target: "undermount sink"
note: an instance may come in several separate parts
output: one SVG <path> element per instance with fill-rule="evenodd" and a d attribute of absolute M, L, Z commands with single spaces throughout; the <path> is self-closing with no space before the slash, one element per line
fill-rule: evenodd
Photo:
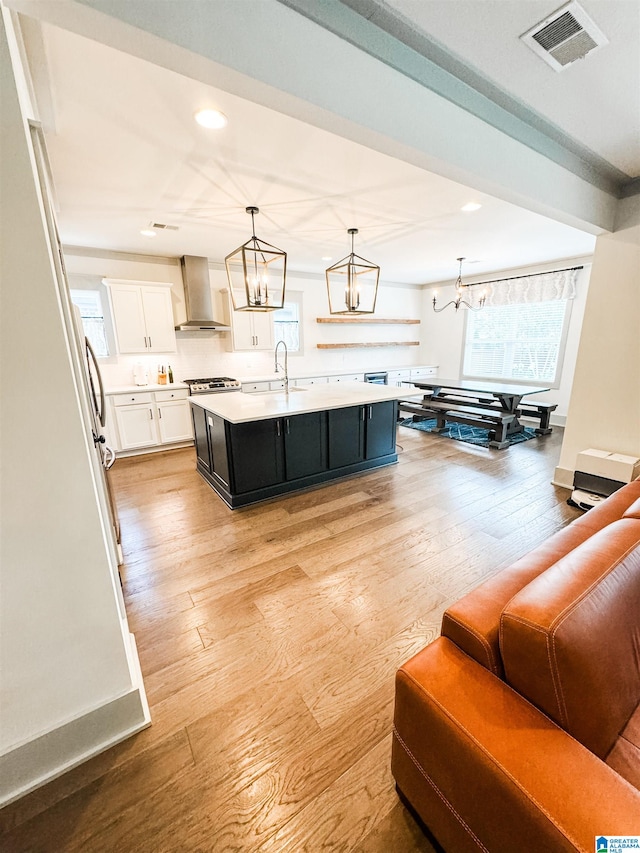
<path fill-rule="evenodd" d="M 274 389 L 266 391 L 253 392 L 253 396 L 266 395 L 285 394 L 287 393 L 283 387 L 279 389 Z M 289 388 L 289 393 L 305 391 L 309 389 L 304 387 L 294 386 Z"/>

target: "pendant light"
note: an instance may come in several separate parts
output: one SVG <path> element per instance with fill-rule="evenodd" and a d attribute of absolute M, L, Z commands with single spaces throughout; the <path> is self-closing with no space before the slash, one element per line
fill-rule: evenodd
<path fill-rule="evenodd" d="M 486 298 L 485 292 L 482 293 L 478 305 L 476 306 L 462 298 L 463 292 L 463 288 L 469 287 L 469 285 L 463 285 L 461 275 L 462 267 L 462 263 L 465 259 L 464 256 L 456 259 L 459 263 L 459 274 L 455 285 L 456 293 L 456 298 L 450 301 L 440 308 L 436 308 L 437 292 L 434 292 L 432 304 L 434 312 L 439 313 L 447 308 L 452 304 L 457 312 L 461 306 L 471 310 L 477 311 L 483 308 Z"/>
<path fill-rule="evenodd" d="M 350 315 L 357 314 L 374 314 L 376 302 L 380 270 L 378 266 L 360 257 L 354 253 L 354 235 L 358 233 L 358 229 L 350 228 L 347 232 L 351 237 L 351 254 L 325 270 L 330 314 Z"/>
<path fill-rule="evenodd" d="M 283 308 L 284 304 L 287 256 L 285 252 L 256 237 L 254 216 L 259 213 L 259 207 L 250 206 L 245 209 L 252 219 L 252 236 L 248 241 L 226 257 L 225 262 L 234 311 L 273 311 Z"/>

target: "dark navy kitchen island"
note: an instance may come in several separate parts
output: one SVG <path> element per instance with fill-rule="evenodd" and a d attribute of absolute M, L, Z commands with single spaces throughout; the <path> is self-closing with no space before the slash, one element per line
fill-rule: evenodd
<path fill-rule="evenodd" d="M 397 462 L 396 444 L 397 398 L 403 395 L 399 388 L 355 382 L 346 384 L 318 386 L 257 394 L 227 393 L 200 396 L 190 399 L 197 458 L 197 470 L 229 507 L 235 508 L 360 472 Z"/>

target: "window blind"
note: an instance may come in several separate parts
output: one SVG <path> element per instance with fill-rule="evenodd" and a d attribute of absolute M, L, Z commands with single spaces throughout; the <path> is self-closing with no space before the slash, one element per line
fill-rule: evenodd
<path fill-rule="evenodd" d="M 556 379 L 568 300 L 555 299 L 551 301 L 525 303 L 488 307 L 476 313 L 468 312 L 467 319 L 463 366 L 464 375 L 508 380 L 553 383 Z"/>

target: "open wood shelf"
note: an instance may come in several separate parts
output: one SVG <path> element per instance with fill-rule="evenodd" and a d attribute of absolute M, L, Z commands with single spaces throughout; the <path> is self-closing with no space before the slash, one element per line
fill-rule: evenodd
<path fill-rule="evenodd" d="M 418 341 L 393 341 L 391 342 L 372 342 L 364 343 L 360 342 L 348 343 L 339 343 L 317 344 L 317 348 L 322 349 L 351 348 L 391 347 L 404 346 L 419 346 L 420 342 Z"/>
<path fill-rule="evenodd" d="M 386 318 L 370 318 L 366 317 L 357 319 L 350 317 L 331 317 L 327 318 L 321 317 L 316 318 L 317 323 L 340 324 L 348 323 L 353 324 L 400 324 L 404 325 L 411 324 L 418 324 L 422 321 L 418 319 Z"/>

